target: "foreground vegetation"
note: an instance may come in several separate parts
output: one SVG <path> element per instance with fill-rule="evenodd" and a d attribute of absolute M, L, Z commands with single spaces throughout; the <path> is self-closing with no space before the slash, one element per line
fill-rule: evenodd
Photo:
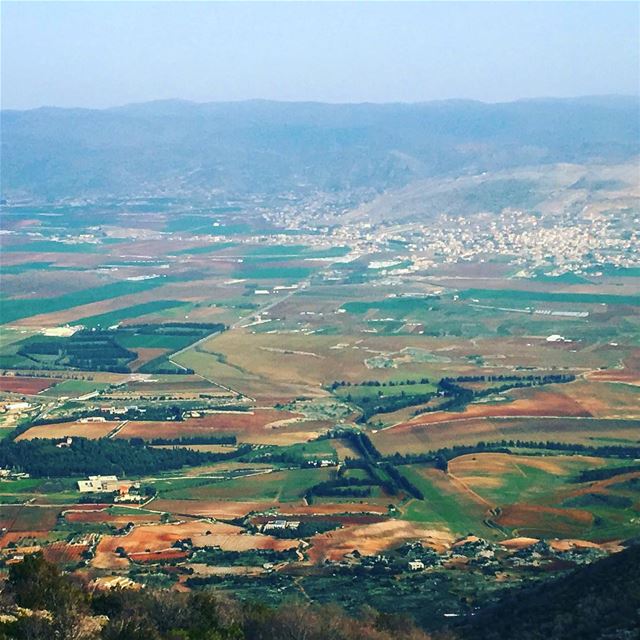
<path fill-rule="evenodd" d="M 4 640 L 169 640 L 326 640 L 390 640 L 400 638 L 408 640 L 499 640 L 510 638 L 525 640 L 624 640 L 635 637 L 640 625 L 640 585 L 636 579 L 640 568 L 640 547 L 635 546 L 557 579 L 511 591 L 480 608 L 478 612 L 439 629 L 428 636 L 403 615 L 381 614 L 366 606 L 357 617 L 350 617 L 334 603 L 316 607 L 296 598 L 276 607 L 236 600 L 232 596 L 208 589 L 187 593 L 149 589 L 143 590 L 120 589 L 96 590 L 82 581 L 60 573 L 58 569 L 37 554 L 11 566 L 0 604 L 4 614 L 0 623 L 0 637 Z"/>

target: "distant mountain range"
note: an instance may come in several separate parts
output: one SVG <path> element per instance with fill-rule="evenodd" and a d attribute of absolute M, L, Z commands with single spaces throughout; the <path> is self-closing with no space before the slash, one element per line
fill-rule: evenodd
<path fill-rule="evenodd" d="M 414 104 L 330 104 L 257 101 L 200 104 L 181 101 L 152 102 L 102 110 L 45 108 L 23 111 L 2 110 L 2 198 L 56 199 L 66 197 L 208 194 L 215 193 L 237 195 L 347 191 L 374 193 L 434 176 L 466 174 L 561 162 L 606 164 L 624 162 L 640 153 L 640 100 L 636 97 L 607 96 L 570 99 L 541 99 L 495 104 L 466 101 L 448 101 Z"/>

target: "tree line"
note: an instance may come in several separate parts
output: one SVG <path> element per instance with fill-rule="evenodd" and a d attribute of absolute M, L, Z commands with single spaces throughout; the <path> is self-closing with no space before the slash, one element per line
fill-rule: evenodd
<path fill-rule="evenodd" d="M 104 439 L 91 440 L 83 438 L 74 438 L 70 446 L 56 447 L 56 441 L 41 439 L 15 441 L 7 440 L 0 441 L 0 467 L 23 471 L 35 477 L 59 477 L 97 475 L 138 476 L 188 466 L 196 466 L 242 456 L 251 451 L 251 445 L 243 445 L 234 451 L 218 453 L 201 452 L 186 448 L 177 448 L 165 449 L 148 447 L 139 437 L 129 440 Z"/>

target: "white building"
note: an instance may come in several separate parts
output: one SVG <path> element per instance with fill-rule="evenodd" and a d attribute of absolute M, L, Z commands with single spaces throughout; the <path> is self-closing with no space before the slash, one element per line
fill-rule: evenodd
<path fill-rule="evenodd" d="M 96 475 L 98 476 L 91 476 L 86 480 L 78 481 L 78 490 L 83 493 L 116 491 L 120 485 L 118 479 L 115 475 L 105 476 Z"/>

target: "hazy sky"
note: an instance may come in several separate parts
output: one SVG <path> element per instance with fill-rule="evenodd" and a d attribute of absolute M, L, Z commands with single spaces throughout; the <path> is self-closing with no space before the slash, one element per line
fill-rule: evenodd
<path fill-rule="evenodd" d="M 640 10 L 637 3 L 564 3 L 417 3 L 337 3 L 75 2 L 2 2 L 2 107 L 29 108 L 44 105 L 102 107 L 155 99 L 174 98 L 205 101 L 257 98 L 343 102 L 421 101 L 448 98 L 471 98 L 494 102 L 534 96 L 566 96 L 639 92 Z"/>

